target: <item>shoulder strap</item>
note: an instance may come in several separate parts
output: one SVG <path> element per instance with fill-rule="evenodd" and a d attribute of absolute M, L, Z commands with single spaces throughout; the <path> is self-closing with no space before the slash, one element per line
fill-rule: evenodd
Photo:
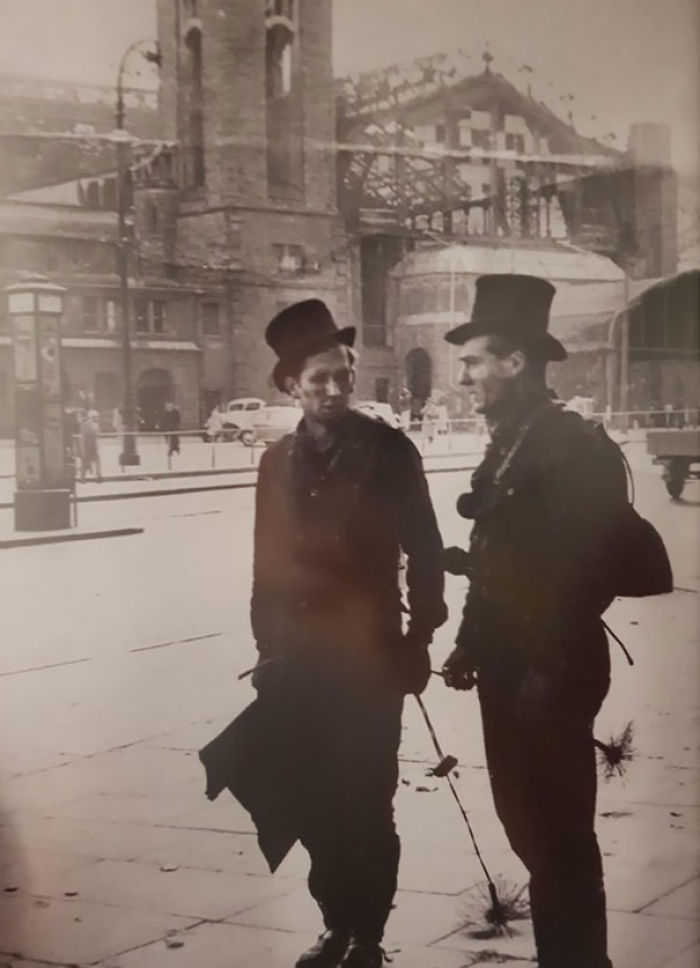
<path fill-rule="evenodd" d="M 550 412 L 553 405 L 548 401 L 534 409 L 528 416 L 519 429 L 514 442 L 506 455 L 494 474 L 493 479 L 494 484 L 498 485 L 509 468 L 520 449 L 529 432 L 538 421 L 545 413 Z"/>

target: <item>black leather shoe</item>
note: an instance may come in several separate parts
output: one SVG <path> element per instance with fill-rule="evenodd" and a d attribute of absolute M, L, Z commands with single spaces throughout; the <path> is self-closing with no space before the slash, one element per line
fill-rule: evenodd
<path fill-rule="evenodd" d="M 348 932 L 328 930 L 322 934 L 314 945 L 300 956 L 296 963 L 295 968 L 339 968 L 350 942 L 350 937 Z"/>
<path fill-rule="evenodd" d="M 365 945 L 357 941 L 353 941 L 349 948 L 345 957 L 340 964 L 342 968 L 382 968 L 384 960 L 384 953 L 382 949 L 379 945 Z"/>

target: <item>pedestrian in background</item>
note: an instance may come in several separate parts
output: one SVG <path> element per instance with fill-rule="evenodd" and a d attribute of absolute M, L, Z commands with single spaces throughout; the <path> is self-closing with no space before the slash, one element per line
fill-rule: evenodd
<path fill-rule="evenodd" d="M 96 480 L 101 480 L 101 470 L 98 439 L 99 435 L 99 426 L 96 417 L 96 411 L 83 411 L 80 428 L 81 481 L 85 481 L 88 473 L 94 473 Z"/>
<path fill-rule="evenodd" d="M 179 430 L 181 423 L 181 415 L 179 410 L 171 400 L 165 403 L 165 409 L 160 422 L 160 430 L 165 432 L 168 446 L 167 456 L 170 457 L 175 453 L 180 454 L 180 436 L 175 432 Z"/>
<path fill-rule="evenodd" d="M 252 627 L 260 658 L 254 681 L 262 715 L 275 725 L 277 754 L 290 774 L 275 795 L 291 833 L 288 844 L 299 838 L 310 855 L 309 889 L 320 908 L 326 929 L 316 944 L 296 961 L 299 968 L 380 968 L 384 956 L 380 946 L 396 888 L 400 846 L 393 818 L 404 695 L 423 691 L 430 675 L 429 645 L 435 628 L 444 622 L 442 546 L 419 455 L 404 433 L 348 408 L 355 378 L 354 327 L 338 329 L 325 303 L 314 299 L 295 304 L 279 313 L 268 326 L 265 338 L 279 358 L 272 377 L 278 388 L 300 402 L 302 418 L 297 429 L 262 454 L 256 494 L 254 573 L 251 609 Z M 408 628 L 403 632 L 398 569 L 401 548 L 407 554 Z M 261 845 L 266 834 L 258 825 Z"/>
<path fill-rule="evenodd" d="M 428 444 L 432 443 L 437 433 L 440 417 L 440 409 L 432 396 L 428 398 L 421 412 L 423 423 L 423 431 Z"/>
<path fill-rule="evenodd" d="M 223 416 L 217 404 L 212 410 L 206 422 L 205 427 L 209 439 L 215 442 L 219 440 L 223 434 Z"/>
<path fill-rule="evenodd" d="M 459 548 L 446 549 L 446 567 L 455 573 L 469 574 L 470 584 L 456 646 L 442 668 L 446 684 L 459 690 L 478 686 L 487 761 L 496 810 L 512 846 L 530 873 L 531 912 L 540 968 L 609 968 L 603 871 L 594 826 L 597 779 L 592 725 L 609 687 L 610 661 L 601 615 L 613 598 L 607 573 L 609 541 L 617 515 L 626 503 L 626 479 L 617 446 L 578 414 L 565 411 L 552 400 L 545 381 L 546 363 L 567 357 L 563 346 L 547 332 L 549 310 L 555 289 L 546 281 L 535 277 L 491 275 L 479 278 L 472 320 L 447 333 L 446 340 L 461 347 L 462 384 L 474 394 L 477 412 L 486 417 L 491 437 L 484 459 L 472 476 L 472 491 L 458 499 L 459 514 L 474 521 L 468 555 Z"/>

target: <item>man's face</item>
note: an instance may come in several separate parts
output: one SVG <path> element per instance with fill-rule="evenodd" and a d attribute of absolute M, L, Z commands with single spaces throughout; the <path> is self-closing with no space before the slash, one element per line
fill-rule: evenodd
<path fill-rule="evenodd" d="M 354 368 L 349 351 L 344 345 L 335 345 L 322 352 L 307 358 L 298 378 L 289 377 L 290 394 L 298 400 L 305 415 L 322 424 L 330 424 L 347 411 L 354 384 Z"/>
<path fill-rule="evenodd" d="M 520 366 L 514 366 L 513 353 L 501 358 L 494 354 L 490 348 L 490 340 L 487 335 L 470 338 L 461 348 L 460 359 L 462 366 L 459 383 L 470 389 L 474 402 L 476 412 L 487 416 L 497 411 L 511 396 L 514 376 L 519 372 Z"/>

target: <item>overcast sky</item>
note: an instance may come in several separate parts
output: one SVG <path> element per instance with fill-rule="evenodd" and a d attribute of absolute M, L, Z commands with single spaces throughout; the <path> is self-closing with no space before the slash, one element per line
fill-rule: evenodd
<path fill-rule="evenodd" d="M 642 120 L 667 120 L 672 124 L 675 160 L 684 169 L 697 168 L 700 103 L 700 0 L 335 0 L 334 53 L 336 73 L 347 73 L 461 47 L 477 57 L 488 42 L 495 59 L 493 67 L 523 87 L 529 77 L 516 73 L 522 64 L 531 65 L 534 92 L 564 117 L 569 106 L 560 101 L 562 95 L 573 94 L 574 123 L 582 132 L 600 135 L 612 130 L 618 134 L 618 146 L 624 146 L 630 122 Z M 0 0 L 0 71 L 112 84 L 120 55 L 132 40 L 155 35 L 155 0 Z"/>

